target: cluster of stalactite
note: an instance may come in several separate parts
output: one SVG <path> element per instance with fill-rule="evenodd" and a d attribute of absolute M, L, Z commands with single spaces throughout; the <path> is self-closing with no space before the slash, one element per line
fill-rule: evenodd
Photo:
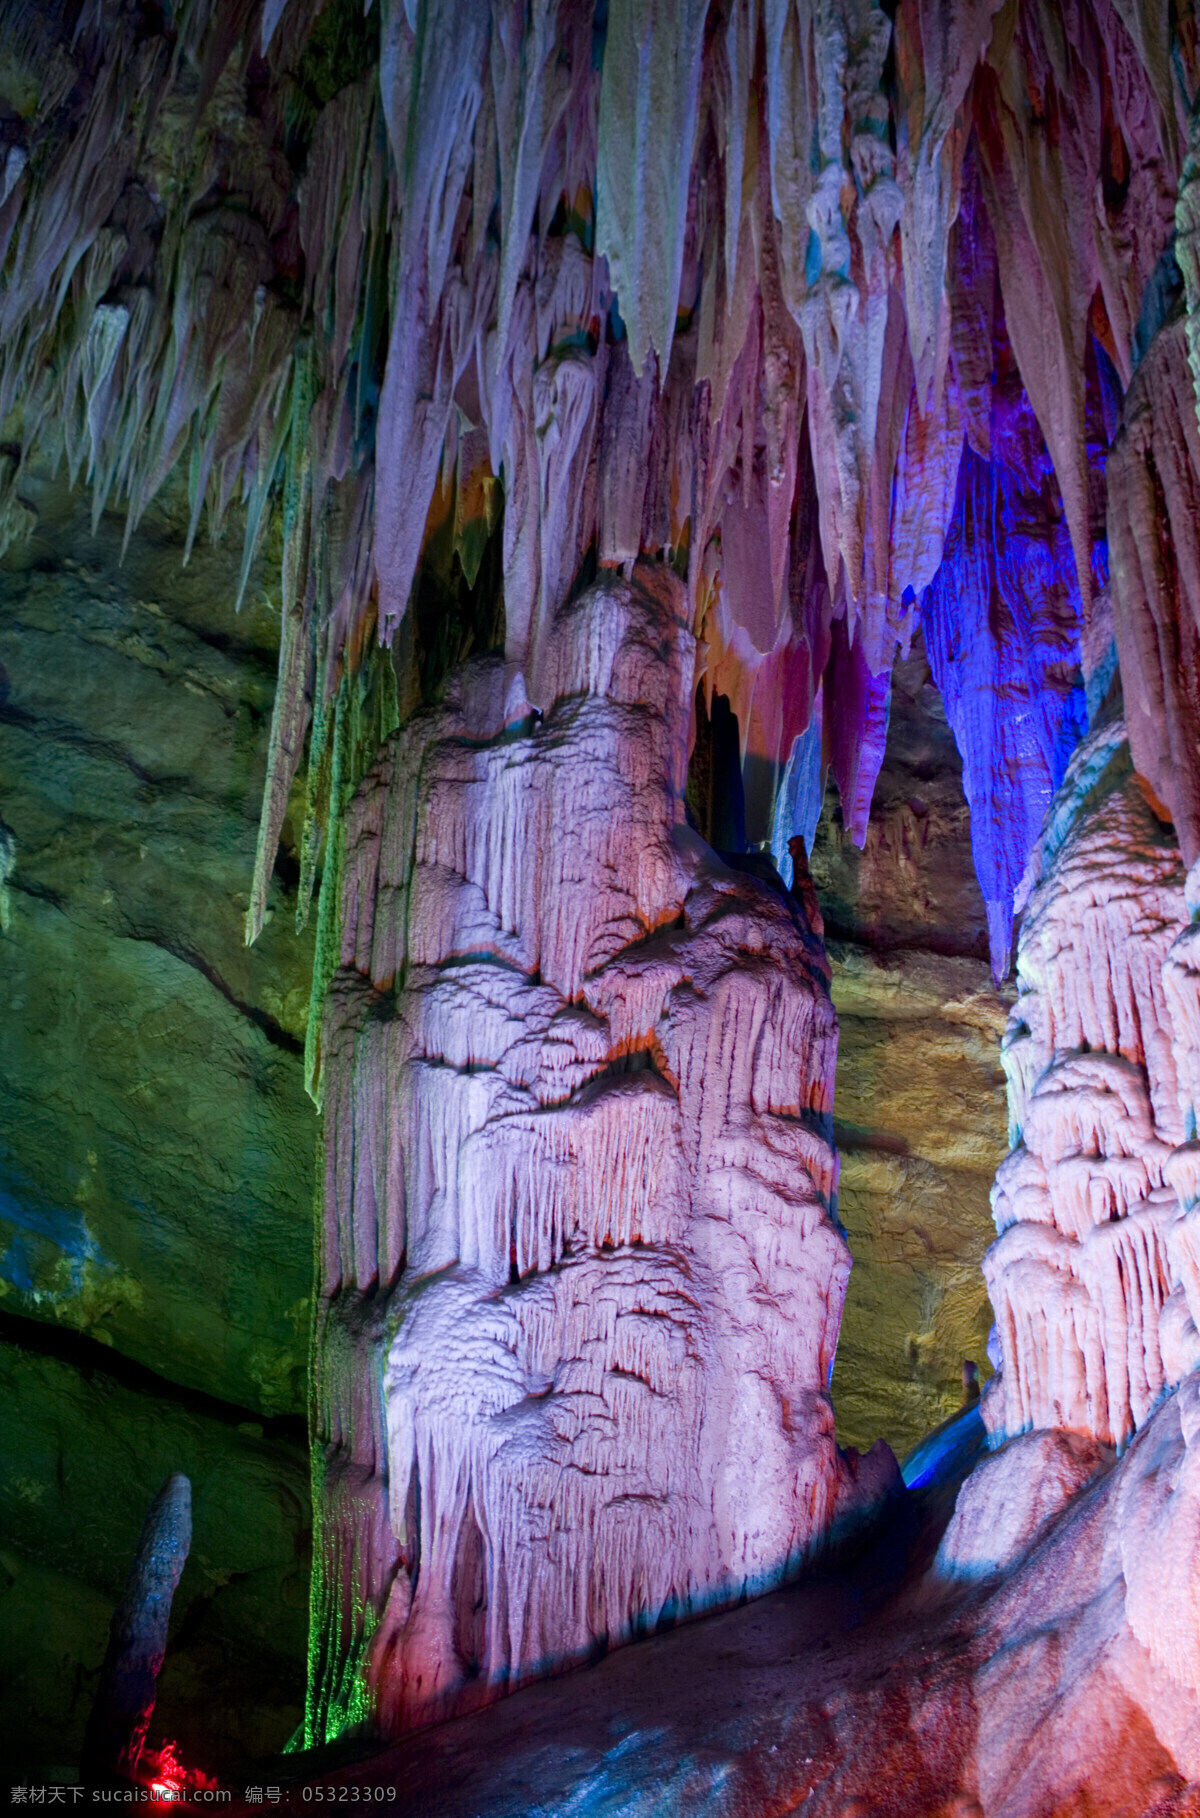
<path fill-rule="evenodd" d="M 225 0 L 159 12 L 131 0 L 89 0 L 78 10 L 14 0 L 0 29 L 0 404 L 5 535 L 21 528 L 21 466 L 37 448 L 60 451 L 102 507 L 122 502 L 133 525 L 174 464 L 186 466 L 195 527 L 242 502 L 248 563 L 272 514 L 282 525 L 280 676 L 249 936 L 256 933 L 290 788 L 312 728 L 311 846 L 340 814 L 327 749 L 342 677 L 400 625 L 424 562 L 474 585 L 488 539 L 498 538 L 509 664 L 527 671 L 542 627 L 591 560 L 616 567 L 653 553 L 683 574 L 704 686 L 733 702 L 747 766 L 748 837 L 783 850 L 831 766 L 848 828 L 861 841 L 886 731 L 890 663 L 922 619 L 962 752 L 997 968 L 1007 964 L 1012 892 L 1083 717 L 1074 675 L 1081 629 L 1106 578 L 1103 469 L 1121 398 L 1178 273 L 1169 253 L 1197 64 L 1191 17 L 1132 0 L 901 0 L 609 0 L 383 0 L 364 16 L 356 0 Z"/>

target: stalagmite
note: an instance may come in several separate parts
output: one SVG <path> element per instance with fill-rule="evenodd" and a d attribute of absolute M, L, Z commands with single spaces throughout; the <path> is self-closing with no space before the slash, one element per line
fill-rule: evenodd
<path fill-rule="evenodd" d="M 998 1326 L 1004 1368 L 985 1400 L 985 1417 L 994 1431 L 1063 1427 L 1120 1445 L 1143 1423 L 1173 1379 L 1158 1332 L 1165 1304 L 1178 1282 L 1179 1201 L 1168 1176 L 1169 1157 L 1184 1133 L 1164 969 L 1185 916 L 1182 871 L 1173 835 L 1148 805 L 1130 766 L 1121 723 L 1094 732 L 1077 750 L 1031 862 L 1018 956 L 1018 998 L 1004 1043 L 1013 1148 L 998 1174 L 992 1198 L 999 1237 L 983 1262 Z"/>
<path fill-rule="evenodd" d="M 543 711 L 506 724 L 504 665 L 486 660 L 461 671 L 444 705 L 396 736 L 364 783 L 348 821 L 341 969 L 332 986 L 327 1037 L 327 1212 L 319 1434 L 327 1465 L 321 1582 L 332 1606 L 351 1610 L 354 1536 L 340 1525 L 346 1478 L 390 1508 L 391 1540 L 356 1587 L 373 1616 L 356 1640 L 374 1706 L 390 1729 L 448 1712 L 677 1616 L 782 1582 L 844 1511 L 871 1493 L 872 1472 L 856 1478 L 834 1448 L 827 1388 L 849 1256 L 831 1209 L 836 1170 L 828 1123 L 836 1033 L 820 946 L 797 902 L 721 865 L 679 818 L 693 653 L 682 588 L 661 571 L 636 570 L 633 582 L 605 581 L 557 612 L 529 681 Z M 379 1385 L 386 1424 L 358 1402 L 363 1378 Z M 872 1460 L 876 1494 L 887 1486 L 883 1459 Z"/>
<path fill-rule="evenodd" d="M 103 1786 L 128 1788 L 135 1781 L 157 1695 L 157 1683 L 166 1652 L 171 1608 L 193 1537 L 191 1483 L 186 1476 L 176 1472 L 167 1479 L 146 1515 L 123 1595 L 110 1623 L 108 1644 L 84 1742 L 84 1767 L 89 1779 L 94 1778 Z"/>

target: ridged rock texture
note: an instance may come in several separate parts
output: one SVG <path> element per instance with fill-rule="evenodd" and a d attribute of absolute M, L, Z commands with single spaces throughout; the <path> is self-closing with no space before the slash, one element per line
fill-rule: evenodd
<path fill-rule="evenodd" d="M 836 1167 L 830 1136 L 836 1029 L 824 957 L 802 902 L 722 863 L 682 821 L 693 648 L 682 584 L 660 568 L 597 584 L 555 615 L 530 678 L 538 709 L 514 701 L 498 658 L 458 671 L 445 702 L 396 735 L 366 779 L 348 816 L 341 959 L 325 1016 L 326 1208 L 317 1383 L 323 1633 L 340 1638 L 320 1687 L 332 1706 L 357 1666 L 346 1643 L 364 1645 L 371 1701 L 391 1731 L 466 1705 L 657 1624 L 782 1582 L 836 1521 L 890 1487 L 886 1447 L 857 1466 L 836 1452 L 828 1387 L 850 1254 L 831 1211 Z"/>
<path fill-rule="evenodd" d="M 811 779 L 832 767 L 852 837 L 861 844 L 885 741 L 891 663 L 920 625 L 961 753 L 996 972 L 1007 967 L 1013 891 L 1084 716 L 1074 665 L 1107 575 L 1103 471 L 1121 400 L 1180 273 L 1169 255 L 1196 76 L 1194 35 L 1126 5 L 959 5 L 628 0 L 393 0 L 364 15 L 355 0 L 256 0 L 143 17 L 134 0 L 89 0 L 76 16 L 13 0 L 0 50 L 10 102 L 0 147 L 0 417 L 10 418 L 0 489 L 3 537 L 19 536 L 31 518 L 22 475 L 40 448 L 137 524 L 174 465 L 187 464 L 191 537 L 244 506 L 244 580 L 269 522 L 278 522 L 283 639 L 248 935 L 262 928 L 274 852 L 309 741 L 303 897 L 313 888 L 323 830 L 336 850 L 348 779 L 332 764 L 356 676 L 433 582 L 503 591 L 506 654 L 519 669 L 591 556 L 606 566 L 668 556 L 684 575 L 707 701 L 724 693 L 737 717 L 752 842 L 811 828 Z M 1179 202 L 1182 250 L 1188 241 L 1189 174 Z"/>
<path fill-rule="evenodd" d="M 934 1568 L 880 1619 L 863 1618 L 863 1584 L 853 1597 L 814 1583 L 614 1654 L 588 1672 L 538 1686 L 457 1723 L 430 1729 L 367 1763 L 331 1771 L 325 1798 L 391 1781 L 403 1818 L 509 1818 L 529 1808 L 531 1786 L 541 1810 L 566 1815 L 597 1804 L 633 1811 L 702 1809 L 716 1818 L 801 1810 L 815 1818 L 1030 1818 L 1034 1814 L 1103 1814 L 1105 1818 L 1193 1818 L 1200 1786 L 1200 1653 L 1193 1588 L 1200 1503 L 1200 1378 L 1193 1374 L 1147 1423 L 1115 1465 L 1111 1449 L 1077 1434 L 1031 1432 L 984 1460 L 967 1480 Z"/>
<path fill-rule="evenodd" d="M 1093 733 L 1077 750 L 1033 858 L 1018 951 L 1018 994 L 1004 1043 L 1013 1147 L 997 1175 L 993 1203 L 999 1237 L 983 1261 L 1004 1365 L 985 1397 L 985 1420 L 999 1434 L 1060 1427 L 1123 1446 L 1170 1388 L 1200 1360 L 1191 1205 L 1194 1192 L 1194 1099 L 1197 986 L 1188 961 L 1196 942 L 1187 921 L 1183 870 L 1173 830 L 1155 812 L 1130 763 L 1125 727 L 1118 720 Z"/>

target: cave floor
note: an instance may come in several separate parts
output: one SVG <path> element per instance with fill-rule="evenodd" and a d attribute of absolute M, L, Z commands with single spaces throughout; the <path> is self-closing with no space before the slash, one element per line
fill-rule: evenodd
<path fill-rule="evenodd" d="M 905 1461 L 908 1490 L 865 1532 L 787 1589 L 663 1632 L 383 1748 L 362 1737 L 263 1763 L 226 1781 L 245 1795 L 225 1811 L 258 1811 L 273 1791 L 279 1809 L 353 1803 L 416 1818 L 771 1818 L 794 1812 L 806 1818 L 1200 1818 L 1200 1780 L 1188 1785 L 1141 1707 L 1121 1688 L 1125 1582 L 1105 1546 L 1126 1465 L 1106 1465 L 1035 1532 L 1026 1552 L 990 1578 L 947 1577 L 935 1557 L 963 1479 L 978 1458 L 983 1429 L 973 1408 L 946 1422 Z M 1125 1457 L 1163 1468 L 1180 1421 L 1169 1403 Z"/>
<path fill-rule="evenodd" d="M 336 1768 L 325 1750 L 284 1760 L 273 1777 L 287 1787 L 289 1803 L 361 1800 L 413 1818 L 511 1818 L 521 1814 L 638 1818 L 652 1814 L 862 1814 L 970 1814 L 979 1810 L 970 1787 L 976 1727 L 972 1685 L 982 1646 L 975 1593 L 923 1604 L 916 1589 L 953 1504 L 953 1488 L 910 1500 L 873 1544 L 839 1566 L 811 1573 L 792 1587 L 621 1648 L 594 1664 L 533 1685 L 489 1707 L 408 1736 L 402 1742 Z"/>

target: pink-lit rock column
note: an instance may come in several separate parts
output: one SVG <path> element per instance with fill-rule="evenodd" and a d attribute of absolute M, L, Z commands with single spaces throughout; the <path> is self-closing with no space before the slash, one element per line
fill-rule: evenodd
<path fill-rule="evenodd" d="M 838 1456 L 827 1390 L 850 1258 L 831 1206 L 837 1166 L 829 1135 L 837 1031 L 821 942 L 794 899 L 724 865 L 684 824 L 682 801 L 695 656 L 680 584 L 662 567 L 593 587 L 546 626 L 526 685 L 498 660 L 471 663 L 454 677 L 444 704 L 421 714 L 390 741 L 358 794 L 348 825 L 341 962 L 326 1011 L 325 1209 L 316 1369 L 320 1587 L 315 1698 L 328 1726 L 369 1707 L 389 1732 L 474 1703 L 673 1618 L 780 1583 L 844 1510 L 882 1488 L 891 1454 L 859 1463 Z"/>
<path fill-rule="evenodd" d="M 992 1200 L 999 1237 L 984 1259 L 984 1270 L 996 1315 L 1003 1369 L 984 1400 L 985 1419 L 996 1435 L 1060 1426 L 1121 1446 L 1142 1426 L 1162 1396 L 1200 1358 L 1187 1288 L 1192 1248 L 1186 1188 L 1194 1118 L 1188 1074 L 1196 1072 L 1190 1023 L 1200 1031 L 1195 980 L 1188 966 L 1184 876 L 1173 829 L 1158 816 L 1132 769 L 1123 725 L 1116 723 L 1092 735 L 1076 752 L 1031 862 L 1018 955 L 1018 996 L 1004 1044 L 1013 1148 L 998 1172 Z"/>

